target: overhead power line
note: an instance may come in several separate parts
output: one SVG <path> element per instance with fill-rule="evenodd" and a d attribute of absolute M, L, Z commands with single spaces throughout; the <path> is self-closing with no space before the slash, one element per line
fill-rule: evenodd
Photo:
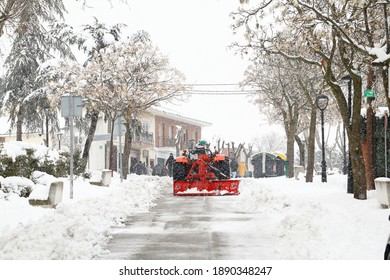
<path fill-rule="evenodd" d="M 203 91 L 193 90 L 189 90 L 184 92 L 195 95 L 248 95 L 253 94 L 256 92 L 254 91 L 217 91 L 218 90 L 212 91 L 206 91 L 208 90 Z"/>
<path fill-rule="evenodd" d="M 204 93 L 202 92 L 214 93 L 212 92 L 218 93 L 222 92 L 231 93 L 253 93 L 257 91 L 251 90 L 189 90 L 187 91 L 195 92 Z"/>
<path fill-rule="evenodd" d="M 250 95 L 256 93 L 256 91 L 254 90 L 236 89 L 232 89 L 233 85 L 235 87 L 240 87 L 240 84 L 236 83 L 195 83 L 191 84 L 184 84 L 184 86 L 192 87 L 190 89 L 183 91 L 186 93 L 194 95 Z M 196 89 L 199 87 L 210 87 L 210 89 L 203 88 L 201 89 Z M 219 89 L 217 88 L 220 87 Z"/>
<path fill-rule="evenodd" d="M 185 84 L 183 85 L 190 86 L 239 86 L 239 84 L 238 83 L 234 84 L 224 83 L 195 83 L 193 84 Z"/>

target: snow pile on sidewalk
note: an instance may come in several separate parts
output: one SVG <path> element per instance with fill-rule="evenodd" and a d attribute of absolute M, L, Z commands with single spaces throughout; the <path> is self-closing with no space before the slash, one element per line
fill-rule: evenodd
<path fill-rule="evenodd" d="M 160 196 L 161 191 L 165 188 L 170 187 L 171 181 L 168 177 L 153 177 L 132 175 L 121 183 L 116 177 L 109 188 L 92 186 L 86 181 L 79 179 L 74 182 L 74 200 L 69 200 L 69 182 L 65 182 L 64 201 L 55 210 L 29 206 L 27 199 L 12 195 L 8 201 L 0 199 L 0 212 L 8 215 L 2 215 L 0 225 L 0 259 L 92 259 L 103 252 L 103 246 L 107 242 L 109 228 L 118 223 L 132 213 L 139 211 L 145 211 L 154 205 L 153 201 Z"/>
<path fill-rule="evenodd" d="M 255 179 L 243 179 L 240 186 L 241 194 L 237 207 L 245 211 L 260 213 L 265 213 L 267 217 L 272 217 L 275 228 L 273 229 L 275 241 L 274 255 L 268 258 L 273 259 L 331 259 L 335 260 L 342 259 L 382 259 L 386 242 L 390 232 L 390 224 L 388 220 L 390 210 L 381 208 L 376 197 L 376 191 L 368 191 L 368 200 L 353 200 L 353 194 L 346 193 L 347 177 L 343 175 L 328 176 L 328 183 L 321 183 L 318 175 L 313 183 L 306 183 L 302 180 L 287 179 L 283 177 L 260 179 L 257 184 Z M 259 231 L 265 230 L 260 227 Z"/>

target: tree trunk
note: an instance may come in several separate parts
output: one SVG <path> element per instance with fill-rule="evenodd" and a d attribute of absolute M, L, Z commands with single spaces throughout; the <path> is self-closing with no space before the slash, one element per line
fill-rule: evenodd
<path fill-rule="evenodd" d="M 373 190 L 374 188 L 374 178 L 373 157 L 373 118 L 374 114 L 373 109 L 371 103 L 372 102 L 371 98 L 368 98 L 368 106 L 366 114 L 367 121 L 366 124 L 366 137 L 365 141 L 366 151 L 364 159 L 365 166 L 366 172 L 366 178 L 367 190 Z"/>
<path fill-rule="evenodd" d="M 336 100 L 345 126 L 348 134 L 352 170 L 354 198 L 359 199 L 367 199 L 367 194 L 364 161 L 362 153 L 360 134 L 361 100 L 362 102 L 362 80 L 360 76 L 355 74 L 348 60 L 343 59 L 343 62 L 351 77 L 353 88 L 353 104 L 351 120 L 351 124 L 350 124 L 348 103 L 342 90 L 338 85 L 333 82 L 337 80 L 332 71 L 331 63 L 324 63 L 326 71 L 324 77 L 326 82 L 331 89 Z M 343 49 L 341 44 L 339 50 L 343 51 Z M 340 56 L 344 58 L 342 51 Z"/>
<path fill-rule="evenodd" d="M 294 176 L 294 140 L 295 132 L 294 127 L 293 127 L 290 122 L 289 129 L 287 135 L 287 150 L 288 170 L 288 178 L 293 178 Z"/>
<path fill-rule="evenodd" d="M 366 134 L 367 148 L 367 157 L 365 158 L 366 168 L 366 176 L 367 190 L 371 190 L 375 189 L 374 184 L 374 176 L 375 178 L 374 169 L 374 133 L 373 124 L 374 114 L 372 106 L 372 102 L 374 98 L 367 97 L 367 104 L 368 106 L 366 115 L 367 117 L 366 128 L 367 136 Z M 373 69 L 370 65 L 367 80 L 367 89 L 372 89 L 374 77 Z"/>
<path fill-rule="evenodd" d="M 295 135 L 294 138 L 296 143 L 297 143 L 299 150 L 299 165 L 305 167 L 305 146 L 304 144 L 298 135 Z"/>
<path fill-rule="evenodd" d="M 354 198 L 359 199 L 367 199 L 366 188 L 366 179 L 364 165 L 364 161 L 361 146 L 360 141 L 350 141 L 350 151 L 351 161 L 353 173 L 353 180 Z M 352 139 L 357 139 L 353 136 L 352 134 Z M 355 136 L 360 137 L 360 135 L 358 134 Z"/>
<path fill-rule="evenodd" d="M 347 122 L 349 129 L 347 129 L 348 134 L 350 154 L 352 167 L 353 179 L 353 184 L 354 198 L 363 200 L 368 198 L 367 197 L 366 176 L 365 172 L 363 155 L 362 150 L 360 136 L 360 125 L 361 127 L 360 119 L 361 115 L 362 83 L 361 78 L 355 78 L 353 81 L 354 92 L 353 97 L 353 105 L 352 112 L 351 127 Z"/>
<path fill-rule="evenodd" d="M 234 144 L 234 142 L 231 142 L 232 152 L 231 150 L 232 158 L 233 159 L 237 160 L 236 155 Z"/>
<path fill-rule="evenodd" d="M 176 157 L 178 157 L 182 154 L 180 153 L 181 147 L 181 142 L 182 134 L 182 130 L 180 127 L 177 131 L 175 142 Z"/>
<path fill-rule="evenodd" d="M 86 141 L 84 147 L 82 158 L 86 164 L 87 160 L 88 161 L 89 156 L 89 152 L 96 130 L 98 120 L 99 116 L 99 112 L 94 110 L 93 110 L 91 114 L 91 123 Z"/>
<path fill-rule="evenodd" d="M 127 179 L 127 176 L 129 172 L 129 165 L 131 150 L 132 141 L 132 137 L 131 122 L 127 122 L 126 120 L 125 124 L 124 124 L 126 129 L 124 142 L 124 147 L 122 163 L 122 173 L 123 179 Z"/>
<path fill-rule="evenodd" d="M 306 178 L 306 182 L 313 182 L 314 171 L 315 155 L 315 137 L 316 125 L 317 113 L 317 109 L 315 105 L 312 105 L 311 110 L 309 133 L 307 145 L 307 161 Z"/>
<path fill-rule="evenodd" d="M 242 148 L 243 150 L 244 144 L 240 143 L 238 147 L 234 153 L 234 157 L 237 161 L 240 156 L 241 152 Z"/>
<path fill-rule="evenodd" d="M 16 130 L 17 130 L 16 135 L 16 141 L 22 141 L 22 133 L 23 115 L 23 110 L 21 105 L 20 107 L 17 115 Z"/>
<path fill-rule="evenodd" d="M 113 172 L 111 172 L 113 176 L 114 164 L 114 148 L 113 139 L 114 133 L 115 119 L 112 119 L 111 122 L 111 128 L 110 145 L 110 156 L 109 169 Z"/>

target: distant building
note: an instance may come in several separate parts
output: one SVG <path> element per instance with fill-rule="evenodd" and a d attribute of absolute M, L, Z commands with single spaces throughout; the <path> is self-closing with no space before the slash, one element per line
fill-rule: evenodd
<path fill-rule="evenodd" d="M 16 130 L 10 130 L 10 125 L 8 119 L 8 117 L 0 117 L 0 143 L 4 142 L 15 141 L 16 141 Z M 45 144 L 45 134 L 42 128 L 42 131 L 37 132 L 23 133 L 23 141 L 29 142 L 35 144 Z"/>
<path fill-rule="evenodd" d="M 157 163 L 163 164 L 170 153 L 172 153 L 177 156 L 183 148 L 189 149 L 201 139 L 202 128 L 212 125 L 210 123 L 191 118 L 185 117 L 176 113 L 166 110 L 152 108 L 148 111 L 155 116 L 155 140 L 156 140 L 154 149 Z"/>
<path fill-rule="evenodd" d="M 152 168 L 159 163 L 163 166 L 170 153 L 176 154 L 177 149 L 189 148 L 192 142 L 197 142 L 201 137 L 202 127 L 210 126 L 210 123 L 186 117 L 165 109 L 164 110 L 154 107 L 149 109 L 140 116 L 141 127 L 141 131 L 134 131 L 133 133 L 130 157 L 130 170 L 139 161 L 145 163 L 145 166 Z M 88 165 L 90 170 L 100 170 L 109 168 L 110 153 L 109 144 L 110 146 L 111 125 L 105 121 L 102 115 L 99 119 L 94 139 L 91 146 Z M 119 134 L 118 125 L 114 126 L 114 158 L 113 167 L 114 171 L 118 171 L 119 159 Z M 121 150 L 123 153 L 125 131 L 122 126 L 121 135 Z M 180 141 L 177 141 L 178 131 L 181 130 Z"/>

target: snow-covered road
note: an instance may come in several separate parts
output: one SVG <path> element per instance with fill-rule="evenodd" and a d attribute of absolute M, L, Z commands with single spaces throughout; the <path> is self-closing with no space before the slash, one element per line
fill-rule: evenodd
<path fill-rule="evenodd" d="M 389 210 L 380 208 L 374 191 L 369 192 L 369 198 L 366 202 L 353 199 L 351 194 L 346 194 L 345 183 L 346 176 L 331 176 L 328 184 L 319 183 L 307 184 L 300 180 L 281 178 L 256 179 L 242 178 L 240 186 L 241 194 L 237 196 L 187 197 L 173 197 L 171 188 L 164 189 L 161 196 L 156 202 L 156 206 L 147 211 L 129 216 L 125 223 L 109 232 L 113 237 L 107 248 L 111 253 L 99 256 L 104 259 L 173 259 L 218 259 L 222 260 L 237 259 L 370 259 L 381 259 L 390 226 L 387 220 Z"/>
<path fill-rule="evenodd" d="M 140 213 L 129 217 L 125 224 L 125 228 L 116 229 L 113 233 L 113 238 L 108 247 L 111 253 L 102 257 L 109 259 L 132 259 L 136 260 L 159 259 L 177 259 L 187 260 L 196 259 L 200 260 L 205 259 L 266 259 L 272 256 L 272 248 L 275 244 L 271 242 L 273 230 L 269 216 L 259 213 L 251 213 L 240 211 L 235 206 L 239 200 L 238 196 L 218 196 L 174 197 L 168 189 L 165 195 L 157 201 L 157 206 L 147 213 Z M 252 227 L 261 223 L 261 229 L 254 231 Z"/>

